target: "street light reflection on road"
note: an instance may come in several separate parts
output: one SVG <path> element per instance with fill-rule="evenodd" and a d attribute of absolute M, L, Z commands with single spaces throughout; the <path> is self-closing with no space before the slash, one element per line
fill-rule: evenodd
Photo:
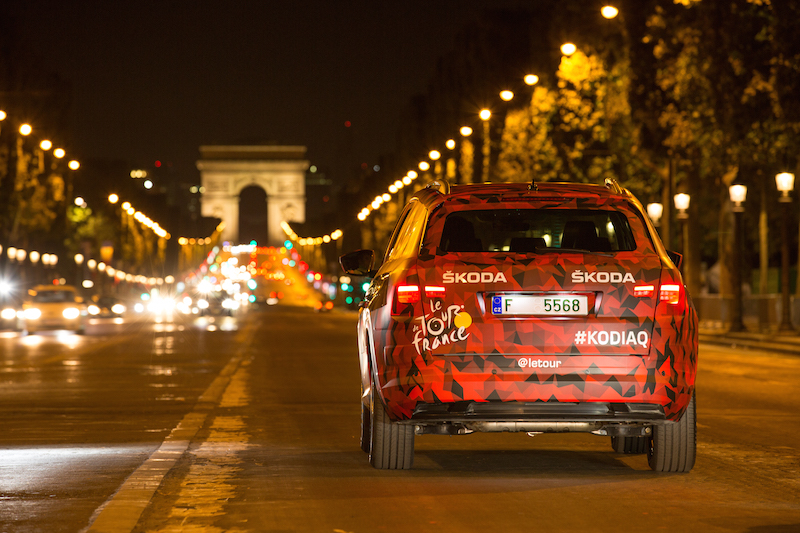
<path fill-rule="evenodd" d="M 37 447 L 3 450 L 3 477 L 2 486 L 5 494 L 20 492 L 33 489 L 40 490 L 43 485 L 57 485 L 60 476 L 54 476 L 54 469 L 61 469 L 65 474 L 76 468 L 76 463 L 83 464 L 91 463 L 106 457 L 113 459 L 123 456 L 137 456 L 150 450 L 149 446 L 141 446 L 137 447 L 105 445 L 101 447 Z"/>

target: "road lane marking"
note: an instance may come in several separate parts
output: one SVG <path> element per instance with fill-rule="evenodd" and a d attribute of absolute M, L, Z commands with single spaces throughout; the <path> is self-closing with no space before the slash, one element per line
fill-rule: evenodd
<path fill-rule="evenodd" d="M 241 347 L 199 398 L 193 410 L 184 416 L 180 423 L 174 428 L 156 451 L 138 468 L 125 481 L 115 494 L 95 511 L 89 525 L 81 533 L 119 533 L 132 531 L 146 508 L 169 471 L 173 468 L 188 449 L 193 439 L 206 422 L 212 410 L 221 403 L 226 388 L 244 360 L 252 342 L 255 325 L 250 324 L 237 335 L 236 343 Z"/>

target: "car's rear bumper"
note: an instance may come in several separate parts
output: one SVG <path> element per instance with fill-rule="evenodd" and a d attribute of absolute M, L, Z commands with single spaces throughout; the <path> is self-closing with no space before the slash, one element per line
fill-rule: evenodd
<path fill-rule="evenodd" d="M 398 345 L 385 353 L 384 366 L 379 365 L 378 386 L 390 417 L 397 421 L 454 417 L 472 420 L 495 420 L 532 419 L 542 415 L 541 405 L 567 405 L 611 406 L 590 414 L 607 420 L 634 421 L 649 420 L 651 415 L 661 419 L 677 420 L 687 407 L 694 388 L 696 359 L 675 350 L 672 358 L 665 360 L 660 355 L 592 356 L 551 355 L 530 357 L 508 356 L 501 354 L 478 354 L 429 358 L 415 354 L 408 358 L 409 351 Z M 658 412 L 642 408 L 630 411 L 630 405 L 648 405 Z M 469 409 L 452 411 L 453 406 L 472 405 Z M 559 408 L 546 407 L 544 412 L 557 413 Z"/>
<path fill-rule="evenodd" d="M 663 406 L 650 404 L 593 402 L 577 403 L 549 402 L 458 402 L 453 404 L 421 404 L 416 407 L 411 418 L 400 423 L 416 425 L 416 433 L 457 434 L 472 432 L 587 432 L 615 436 L 646 436 L 651 434 L 651 426 L 666 422 Z"/>

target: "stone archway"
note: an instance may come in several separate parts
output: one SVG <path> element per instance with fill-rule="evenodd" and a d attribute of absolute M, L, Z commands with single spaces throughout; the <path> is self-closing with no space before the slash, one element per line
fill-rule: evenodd
<path fill-rule="evenodd" d="M 286 239 L 280 225 L 281 221 L 305 222 L 305 173 L 309 165 L 306 155 L 306 148 L 302 146 L 259 145 L 255 146 L 229 146 L 200 146 L 201 158 L 196 164 L 201 173 L 201 183 L 204 188 L 202 199 L 202 215 L 221 218 L 225 225 L 222 234 L 222 240 L 239 244 L 239 195 L 246 187 L 254 185 L 261 187 L 267 193 L 268 231 L 269 245 L 278 245 Z"/>

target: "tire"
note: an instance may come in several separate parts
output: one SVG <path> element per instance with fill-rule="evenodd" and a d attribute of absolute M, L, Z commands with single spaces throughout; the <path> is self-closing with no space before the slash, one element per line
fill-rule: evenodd
<path fill-rule="evenodd" d="M 636 436 L 630 437 L 611 437 L 611 443 L 612 447 L 617 453 L 626 454 L 642 454 L 647 453 L 650 446 L 650 437 Z"/>
<path fill-rule="evenodd" d="M 360 402 L 361 408 L 361 427 L 360 446 L 363 452 L 370 453 L 371 432 L 370 415 L 370 410 L 362 401 Z M 363 383 L 362 385 L 362 400 L 363 398 Z"/>
<path fill-rule="evenodd" d="M 656 425 L 648 452 L 648 463 L 652 470 L 659 472 L 680 472 L 685 473 L 691 471 L 694 465 L 696 456 L 696 402 L 694 394 L 688 407 L 681 419 L 676 422 L 669 422 L 665 425 Z"/>
<path fill-rule="evenodd" d="M 380 399 L 375 397 L 374 391 L 370 396 L 370 419 L 371 423 L 370 436 L 370 445 L 369 459 L 372 466 L 377 469 L 399 469 L 406 470 L 412 468 L 414 453 L 414 426 L 394 423 L 389 418 Z"/>

